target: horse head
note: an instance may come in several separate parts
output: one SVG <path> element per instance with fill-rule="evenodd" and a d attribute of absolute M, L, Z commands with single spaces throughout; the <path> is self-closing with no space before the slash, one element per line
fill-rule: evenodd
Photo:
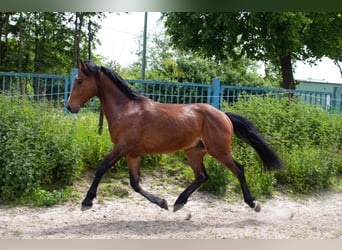
<path fill-rule="evenodd" d="M 81 107 L 91 98 L 97 95 L 98 91 L 97 82 L 99 79 L 99 72 L 95 66 L 89 63 L 81 61 L 80 70 L 79 68 L 78 73 L 75 78 L 71 93 L 68 99 L 67 105 L 67 109 L 72 113 L 78 113 Z"/>

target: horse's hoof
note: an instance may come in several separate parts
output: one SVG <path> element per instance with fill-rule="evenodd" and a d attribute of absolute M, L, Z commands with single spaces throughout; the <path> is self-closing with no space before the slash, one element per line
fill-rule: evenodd
<path fill-rule="evenodd" d="M 261 211 L 261 207 L 259 203 L 257 202 L 255 202 L 255 205 L 253 209 L 255 212 L 260 212 Z"/>
<path fill-rule="evenodd" d="M 176 204 L 175 203 L 173 212 L 175 212 L 183 208 L 184 206 L 184 204 L 182 203 L 180 204 Z"/>
<path fill-rule="evenodd" d="M 160 207 L 166 210 L 168 210 L 168 205 L 166 200 L 164 198 L 161 203 L 162 204 L 159 204 Z"/>
<path fill-rule="evenodd" d="M 81 211 L 85 211 L 88 210 L 92 208 L 92 206 L 88 206 L 82 205 L 81 207 Z"/>
<path fill-rule="evenodd" d="M 92 204 L 93 206 L 92 202 L 83 201 L 81 205 L 81 211 L 85 211 L 90 209 L 91 207 L 92 209 Z"/>

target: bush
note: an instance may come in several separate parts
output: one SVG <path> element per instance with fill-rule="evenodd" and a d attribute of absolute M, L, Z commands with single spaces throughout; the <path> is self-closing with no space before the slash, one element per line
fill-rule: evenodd
<path fill-rule="evenodd" d="M 299 147 L 293 148 L 291 154 L 287 154 L 287 157 L 283 157 L 286 167 L 285 169 L 275 173 L 277 179 L 279 184 L 286 185 L 291 192 L 296 193 L 307 193 L 329 189 L 333 185 L 337 172 L 337 168 L 331 155 L 329 152 L 312 147 L 302 146 L 304 147 Z"/>
<path fill-rule="evenodd" d="M 71 184 L 80 174 L 82 170 L 81 153 L 80 149 L 75 143 L 72 132 L 68 128 L 67 120 L 60 114 L 56 111 L 52 110 L 48 111 L 44 105 L 32 104 L 24 100 L 12 100 L 8 97 L 4 96 L 0 96 L 0 117 L 2 124 L 0 131 L 0 199 L 5 202 L 12 201 L 20 201 L 23 203 L 30 203 L 37 190 L 44 190 L 48 192 L 54 192 L 53 188 L 59 189 Z"/>
<path fill-rule="evenodd" d="M 268 196 L 272 195 L 273 191 L 273 187 L 276 182 L 276 180 L 273 173 L 270 173 L 263 171 L 262 167 L 257 155 L 254 151 L 254 149 L 244 143 L 240 142 L 242 147 L 236 147 L 233 152 L 234 156 L 234 159 L 241 163 L 245 166 L 245 174 L 246 180 L 252 194 L 258 196 Z M 224 196 L 228 190 L 232 190 L 236 193 L 242 194 L 242 192 L 239 181 L 232 173 L 211 157 L 206 157 L 204 162 L 209 176 L 209 179 L 202 185 L 201 190 L 208 191 L 215 195 L 220 196 Z"/>
<path fill-rule="evenodd" d="M 325 111 L 311 105 L 305 104 L 295 99 L 290 100 L 286 98 L 280 100 L 269 97 L 252 97 L 246 102 L 239 102 L 231 107 L 225 106 L 225 110 L 238 113 L 250 119 L 264 136 L 266 140 L 275 150 L 280 156 L 284 162 L 285 168 L 274 172 L 274 176 L 265 177 L 264 173 L 260 176 L 258 162 L 251 152 L 246 151 L 244 143 L 236 139 L 234 141 L 233 152 L 236 158 L 240 158 L 244 165 L 250 165 L 250 170 L 248 167 L 249 176 L 255 179 L 250 185 L 252 190 L 256 182 L 260 183 L 260 188 L 265 190 L 261 193 L 271 193 L 275 183 L 286 184 L 286 187 L 293 191 L 306 193 L 314 191 L 327 189 L 331 187 L 338 172 L 341 172 L 341 162 L 342 143 L 341 138 L 342 124 L 341 117 L 329 114 Z"/>

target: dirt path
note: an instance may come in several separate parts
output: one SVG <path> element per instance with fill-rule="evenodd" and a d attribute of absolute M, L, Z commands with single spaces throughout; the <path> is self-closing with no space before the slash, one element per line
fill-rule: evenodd
<path fill-rule="evenodd" d="M 0 208 L 0 239 L 45 238 L 95 238 L 122 239 L 126 238 L 133 239 L 141 238 L 164 239 L 183 239 L 187 238 L 194 239 L 243 239 L 247 238 L 260 239 L 296 239 L 300 238 L 311 239 L 342 239 L 342 193 L 327 194 L 316 197 L 298 201 L 282 196 L 276 197 L 261 204 L 261 213 L 256 213 L 246 206 L 241 199 L 231 202 L 220 200 L 206 193 L 200 192 L 195 192 L 185 207 L 176 213 L 164 210 L 150 203 L 140 196 L 130 191 L 129 197 L 120 199 L 108 199 L 104 201 L 95 200 L 94 207 L 90 210 L 81 213 L 79 204 L 67 204 L 45 208 Z M 168 193 L 158 189 L 153 191 L 164 197 L 169 203 L 170 210 L 172 202 L 176 199 L 180 189 L 168 189 Z"/>

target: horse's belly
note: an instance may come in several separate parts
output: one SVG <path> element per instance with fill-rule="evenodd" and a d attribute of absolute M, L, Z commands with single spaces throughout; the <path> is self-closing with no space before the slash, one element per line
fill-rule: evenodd
<path fill-rule="evenodd" d="M 202 140 L 198 137 L 188 136 L 190 135 L 184 136 L 170 135 L 162 138 L 152 138 L 154 137 L 149 138 L 147 142 L 145 144 L 142 150 L 146 154 L 172 153 L 173 152 L 186 149 L 194 147 Z"/>

